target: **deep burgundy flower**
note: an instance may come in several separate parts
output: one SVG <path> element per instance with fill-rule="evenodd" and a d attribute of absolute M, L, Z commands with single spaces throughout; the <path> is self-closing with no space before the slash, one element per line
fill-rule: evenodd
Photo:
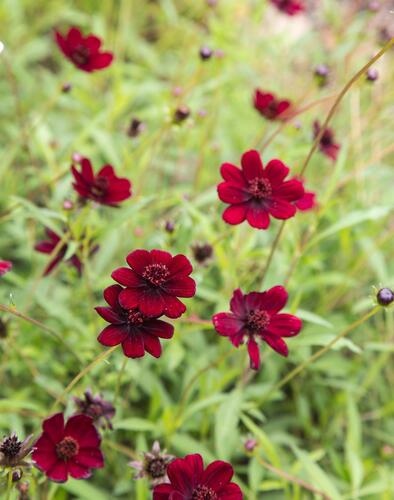
<path fill-rule="evenodd" d="M 197 243 L 192 246 L 193 255 L 195 260 L 200 264 L 205 264 L 210 261 L 213 255 L 213 246 L 207 243 Z"/>
<path fill-rule="evenodd" d="M 111 52 L 100 52 L 101 40 L 93 34 L 90 34 L 84 37 L 78 28 L 72 27 L 69 30 L 66 36 L 62 36 L 59 32 L 55 32 L 55 38 L 59 47 L 65 56 L 76 66 L 83 71 L 90 72 L 106 68 L 112 63 L 114 57 Z"/>
<path fill-rule="evenodd" d="M 77 415 L 70 417 L 65 426 L 63 413 L 58 413 L 43 421 L 43 432 L 35 444 L 35 449 L 32 454 L 32 458 L 36 465 L 40 469 L 52 480 L 58 482 L 65 482 L 70 474 L 74 479 L 85 479 L 91 476 L 91 469 L 104 467 L 104 460 L 100 448 L 101 438 L 94 425 L 91 417 L 84 415 Z"/>
<path fill-rule="evenodd" d="M 304 11 L 305 11 L 305 6 L 303 1 L 301 0 L 271 0 L 272 3 L 281 11 L 291 16 L 298 14 Z"/>
<path fill-rule="evenodd" d="M 235 483 L 231 482 L 233 475 L 233 468 L 229 463 L 221 461 L 214 461 L 204 469 L 204 465 L 201 455 L 197 454 L 193 454 L 175 460 L 168 465 L 167 472 L 170 482 L 169 484 L 161 484 L 155 487 L 153 493 L 153 500 L 243 500 L 243 495 L 241 489 Z"/>
<path fill-rule="evenodd" d="M 111 419 L 115 416 L 115 408 L 110 402 L 103 399 L 100 394 L 93 395 L 90 389 L 87 389 L 84 394 L 84 399 L 73 397 L 74 401 L 78 410 L 77 414 L 84 414 L 90 416 L 95 424 L 104 428 L 112 429 Z"/>
<path fill-rule="evenodd" d="M 13 264 L 12 263 L 12 262 L 4 260 L 0 260 L 0 276 L 2 276 L 11 270 Z"/>
<path fill-rule="evenodd" d="M 298 317 L 288 314 L 278 313 L 286 305 L 288 298 L 287 291 L 281 286 L 276 286 L 264 292 L 252 292 L 244 295 L 240 289 L 235 290 L 230 303 L 231 313 L 222 312 L 214 315 L 212 319 L 215 329 L 220 335 L 227 336 L 235 347 L 246 342 L 248 349 L 252 369 L 258 370 L 260 366 L 260 355 L 258 341 L 264 341 L 282 356 L 288 356 L 288 348 L 282 337 L 290 337 L 298 334 L 302 326 L 302 322 Z"/>
<path fill-rule="evenodd" d="M 73 187 L 81 197 L 91 199 L 98 203 L 105 205 L 114 206 L 131 197 L 131 184 L 129 180 L 125 178 L 120 178 L 116 176 L 112 165 L 104 165 L 95 175 L 92 166 L 90 159 L 84 158 L 80 160 L 81 169 L 79 172 L 73 164 L 71 170 L 75 180 Z"/>
<path fill-rule="evenodd" d="M 276 98 L 274 94 L 262 91 L 256 88 L 253 101 L 255 109 L 267 119 L 269 120 L 282 119 L 288 118 L 291 105 L 291 102 L 288 100 L 281 100 Z"/>
<path fill-rule="evenodd" d="M 319 148 L 321 152 L 334 161 L 336 161 L 338 153 L 340 149 L 340 145 L 335 142 L 334 131 L 330 128 L 326 128 L 320 140 L 319 144 Z M 321 128 L 320 123 L 316 120 L 313 124 L 314 138 L 316 138 L 320 132 Z"/>
<path fill-rule="evenodd" d="M 140 310 L 136 307 L 124 309 L 119 302 L 120 296 L 124 290 L 120 285 L 112 285 L 104 290 L 104 298 L 110 307 L 95 307 L 97 313 L 110 324 L 98 335 L 98 341 L 105 346 L 113 346 L 121 344 L 124 353 L 127 357 L 136 358 L 144 356 L 145 351 L 157 358 L 161 356 L 161 349 L 160 338 L 169 339 L 173 337 L 174 327 L 167 322 L 157 319 L 157 317 L 148 317 L 140 312 Z"/>
<path fill-rule="evenodd" d="M 218 185 L 218 196 L 224 202 L 231 205 L 223 212 L 223 220 L 230 224 L 240 224 L 246 219 L 251 226 L 260 229 L 268 229 L 270 222 L 270 215 L 278 219 L 287 219 L 293 217 L 296 212 L 295 202 L 301 199 L 304 194 L 303 183 L 296 179 L 284 181 L 290 170 L 278 159 L 271 160 L 264 169 L 259 153 L 254 149 L 243 154 L 241 161 L 242 170 L 228 162 L 221 165 L 221 174 L 225 181 Z"/>
<path fill-rule="evenodd" d="M 114 280 L 127 287 L 127 288 L 119 293 L 119 301 L 122 307 L 126 309 L 138 308 L 146 316 L 157 317 L 163 314 L 171 318 L 179 317 L 185 312 L 186 307 L 177 297 L 189 298 L 195 296 L 196 286 L 194 280 L 189 276 L 193 270 L 191 263 L 184 255 L 179 254 L 173 257 L 170 253 L 160 250 L 153 250 L 149 251 L 139 249 L 130 253 L 126 259 L 131 269 L 125 267 L 116 269 L 112 274 Z"/>
<path fill-rule="evenodd" d="M 56 249 L 53 259 L 49 263 L 44 272 L 44 276 L 50 274 L 53 270 L 63 259 L 67 251 L 68 245 L 64 243 L 59 244 L 62 238 L 53 231 L 46 227 L 46 233 L 49 239 L 40 242 L 36 244 L 34 248 L 39 252 L 49 254 L 53 254 Z M 78 256 L 74 254 L 66 261 L 74 267 L 75 267 L 80 276 L 82 272 L 82 263 Z"/>

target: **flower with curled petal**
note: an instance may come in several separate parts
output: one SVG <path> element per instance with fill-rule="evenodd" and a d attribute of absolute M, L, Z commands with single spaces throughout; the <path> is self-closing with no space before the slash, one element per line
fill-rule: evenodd
<path fill-rule="evenodd" d="M 265 92 L 257 88 L 255 91 L 253 102 L 255 109 L 264 117 L 269 120 L 282 120 L 288 118 L 291 106 L 291 102 L 288 100 L 282 100 L 277 98 L 274 94 L 269 92 Z"/>
<path fill-rule="evenodd" d="M 322 153 L 334 161 L 336 161 L 340 148 L 339 144 L 335 142 L 334 131 L 330 128 L 326 128 L 323 133 L 320 139 L 319 144 L 319 148 Z M 315 140 L 321 131 L 321 124 L 316 120 L 313 124 L 313 133 Z"/>

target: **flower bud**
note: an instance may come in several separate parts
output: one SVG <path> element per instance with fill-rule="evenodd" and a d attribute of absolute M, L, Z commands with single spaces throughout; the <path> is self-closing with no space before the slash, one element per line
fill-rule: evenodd
<path fill-rule="evenodd" d="M 376 297 L 379 304 L 384 307 L 390 305 L 394 300 L 394 292 L 389 288 L 383 288 L 378 291 L 378 292 Z"/>
<path fill-rule="evenodd" d="M 367 81 L 372 82 L 376 81 L 378 79 L 379 75 L 378 71 L 374 68 L 369 68 L 366 75 Z"/>
<path fill-rule="evenodd" d="M 210 59 L 213 53 L 213 52 L 209 47 L 205 46 L 203 47 L 201 47 L 199 53 L 201 60 L 206 60 Z"/>

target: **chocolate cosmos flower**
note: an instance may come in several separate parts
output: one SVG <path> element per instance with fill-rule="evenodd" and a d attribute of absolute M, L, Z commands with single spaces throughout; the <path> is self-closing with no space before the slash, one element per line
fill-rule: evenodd
<path fill-rule="evenodd" d="M 289 113 L 284 113 L 289 110 L 291 106 L 290 101 L 286 100 L 280 100 L 276 98 L 274 94 L 264 92 L 256 88 L 254 96 L 254 106 L 256 110 L 268 120 L 282 119 L 287 118 Z"/>
<path fill-rule="evenodd" d="M 296 212 L 295 202 L 301 199 L 304 194 L 303 183 L 296 179 L 284 180 L 289 173 L 289 169 L 278 159 L 271 160 L 264 169 L 259 154 L 254 149 L 243 154 L 241 161 L 242 170 L 228 162 L 221 165 L 221 174 L 224 180 L 217 188 L 219 197 L 223 202 L 230 204 L 223 214 L 224 221 L 230 224 L 240 224 L 246 219 L 252 227 L 260 229 L 268 229 L 270 222 L 270 215 L 278 219 L 287 219 L 293 217 Z"/>
<path fill-rule="evenodd" d="M 160 250 L 153 250 L 149 251 L 140 249 L 132 252 L 126 258 L 130 268 L 125 267 L 116 269 L 112 274 L 113 279 L 127 288 L 119 293 L 119 302 L 123 308 L 128 309 L 138 308 L 141 313 L 149 317 L 157 317 L 163 314 L 171 318 L 180 317 L 185 311 L 187 307 L 176 297 L 191 297 L 195 295 L 196 288 L 194 280 L 189 276 L 193 269 L 189 260 L 183 255 L 179 254 L 173 257 L 170 253 Z"/>
<path fill-rule="evenodd" d="M 284 357 L 288 355 L 288 348 L 282 337 L 290 337 L 298 334 L 302 326 L 301 320 L 295 316 L 288 314 L 279 314 L 280 310 L 286 305 L 288 297 L 287 291 L 281 286 L 276 286 L 265 292 L 252 292 L 244 295 L 240 289 L 235 290 L 230 303 L 231 313 L 222 312 L 214 315 L 212 319 L 215 329 L 220 335 L 227 336 L 235 347 L 247 342 L 248 350 L 252 369 L 258 370 L 260 366 L 260 355 L 257 341 L 263 341 Z"/>
<path fill-rule="evenodd" d="M 271 4 L 272 3 L 281 11 L 285 13 L 290 16 L 292 16 L 300 13 L 306 10 L 303 1 L 299 0 L 271 0 Z"/>
<path fill-rule="evenodd" d="M 338 153 L 340 149 L 340 145 L 335 142 L 334 131 L 330 128 L 326 128 L 323 134 L 320 139 L 319 146 L 320 151 L 328 157 L 335 161 L 336 161 Z M 316 139 L 321 130 L 320 122 L 316 121 L 313 124 L 314 139 Z"/>
<path fill-rule="evenodd" d="M 63 53 L 75 66 L 84 71 L 91 72 L 109 67 L 113 60 L 113 54 L 110 52 L 100 52 L 101 40 L 97 37 L 91 34 L 85 37 L 84 37 L 79 29 L 72 27 L 64 38 L 59 32 L 55 32 L 55 38 L 58 45 Z"/>
<path fill-rule="evenodd" d="M 145 351 L 158 358 L 161 354 L 161 349 L 160 338 L 169 339 L 173 336 L 174 328 L 172 325 L 156 318 L 144 316 L 138 308 L 124 309 L 119 302 L 119 298 L 124 289 L 119 285 L 112 285 L 104 290 L 104 298 L 110 307 L 97 307 L 95 308 L 99 315 L 111 324 L 105 328 L 98 337 L 98 341 L 105 346 L 114 346 L 120 344 L 126 357 L 136 358 L 144 356 Z"/>

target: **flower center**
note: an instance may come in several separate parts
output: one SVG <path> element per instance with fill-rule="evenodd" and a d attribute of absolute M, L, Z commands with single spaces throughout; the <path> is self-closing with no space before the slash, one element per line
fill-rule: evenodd
<path fill-rule="evenodd" d="M 320 143 L 325 146 L 328 146 L 332 144 L 332 137 L 330 131 L 328 131 L 326 130 L 322 136 L 320 140 Z"/>
<path fill-rule="evenodd" d="M 270 319 L 269 315 L 266 311 L 262 310 L 258 310 L 254 311 L 253 310 L 249 312 L 246 322 L 246 325 L 249 330 L 253 332 L 258 332 L 264 329 L 268 326 Z"/>
<path fill-rule="evenodd" d="M 73 52 L 71 56 L 72 60 L 77 64 L 81 65 L 85 65 L 89 62 L 90 54 L 89 50 L 87 47 L 80 45 Z"/>
<path fill-rule="evenodd" d="M 156 459 L 149 460 L 146 465 L 146 470 L 149 475 L 154 479 L 163 477 L 166 473 L 166 469 L 167 469 L 165 461 L 161 458 L 154 458 Z"/>
<path fill-rule="evenodd" d="M 77 441 L 73 437 L 67 436 L 56 445 L 56 453 L 59 459 L 66 461 L 72 458 L 77 454 L 79 450 L 79 446 Z"/>
<path fill-rule="evenodd" d="M 216 492 L 207 486 L 203 485 L 199 485 L 198 487 L 193 490 L 192 496 L 192 500 L 217 500 L 218 498 Z"/>
<path fill-rule="evenodd" d="M 151 264 L 147 266 L 143 272 L 142 276 L 148 281 L 152 284 L 156 286 L 160 286 L 164 282 L 165 282 L 167 278 L 170 274 L 166 265 L 157 263 L 155 264 Z"/>
<path fill-rule="evenodd" d="M 0 452 L 1 452 L 8 458 L 13 458 L 17 456 L 21 449 L 22 444 L 17 438 L 14 434 L 4 440 L 2 444 L 0 446 Z"/>
<path fill-rule="evenodd" d="M 135 309 L 128 310 L 127 313 L 127 321 L 129 325 L 141 325 L 144 321 L 144 316 L 138 309 L 134 308 Z"/>
<path fill-rule="evenodd" d="M 268 179 L 261 177 L 257 177 L 249 181 L 249 185 L 248 190 L 253 197 L 257 199 L 261 199 L 270 197 L 272 193 L 272 188 L 270 183 Z"/>
<path fill-rule="evenodd" d="M 98 197 L 100 197 L 107 193 L 108 187 L 108 182 L 106 178 L 104 177 L 97 177 L 95 180 L 93 185 L 91 189 L 92 194 Z"/>

